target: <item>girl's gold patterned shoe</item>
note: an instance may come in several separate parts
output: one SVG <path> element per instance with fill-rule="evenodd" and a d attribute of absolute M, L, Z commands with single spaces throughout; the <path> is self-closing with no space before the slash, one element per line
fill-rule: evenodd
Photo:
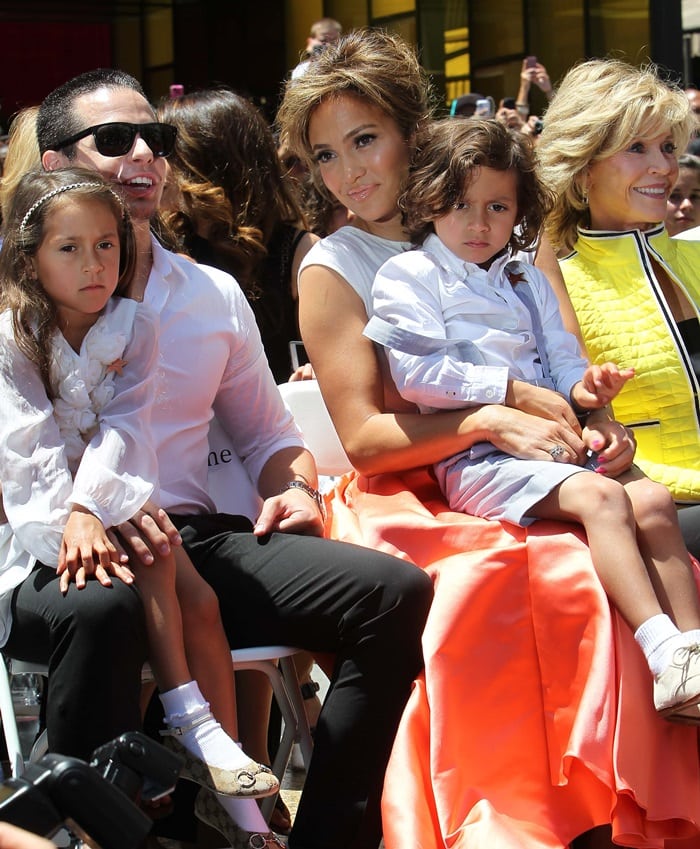
<path fill-rule="evenodd" d="M 177 738 L 176 731 L 163 732 L 162 743 L 182 758 L 184 762 L 181 772 L 181 777 L 193 781 L 214 792 L 229 796 L 256 799 L 275 794 L 279 791 L 279 781 L 269 768 L 251 760 L 241 768 L 229 770 L 209 765 L 188 751 Z"/>
<path fill-rule="evenodd" d="M 194 807 L 194 813 L 199 820 L 222 834 L 233 849 L 286 849 L 285 844 L 278 839 L 272 832 L 263 833 L 249 832 L 242 829 L 234 822 L 218 801 L 215 794 L 203 787 L 196 796 Z"/>

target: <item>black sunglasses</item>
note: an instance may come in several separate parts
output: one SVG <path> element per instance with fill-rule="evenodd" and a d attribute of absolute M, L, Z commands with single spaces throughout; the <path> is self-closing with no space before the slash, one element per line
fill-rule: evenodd
<path fill-rule="evenodd" d="M 158 122 L 137 124 L 125 122 L 112 122 L 91 126 L 51 147 L 56 151 L 73 144 L 90 135 L 94 136 L 95 149 L 103 156 L 114 157 L 126 155 L 131 149 L 137 134 L 141 136 L 156 157 L 168 157 L 173 151 L 178 128 L 172 125 Z"/>

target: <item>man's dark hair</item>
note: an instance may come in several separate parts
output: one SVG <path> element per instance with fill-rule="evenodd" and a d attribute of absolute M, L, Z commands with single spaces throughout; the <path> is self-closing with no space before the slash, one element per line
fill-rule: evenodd
<path fill-rule="evenodd" d="M 57 145 L 65 139 L 85 128 L 78 125 L 78 121 L 74 113 L 74 104 L 77 98 L 94 92 L 102 88 L 130 88 L 145 97 L 141 84 L 133 77 L 125 72 L 115 69 L 104 69 L 100 68 L 78 75 L 50 92 L 41 103 L 37 117 L 37 136 L 41 155 L 48 150 L 55 150 Z M 63 151 L 69 160 L 76 154 L 72 144 Z"/>

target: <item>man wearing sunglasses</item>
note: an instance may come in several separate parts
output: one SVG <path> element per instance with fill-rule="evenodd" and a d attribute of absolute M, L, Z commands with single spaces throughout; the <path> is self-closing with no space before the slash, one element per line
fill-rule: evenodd
<path fill-rule="evenodd" d="M 336 655 L 335 672 L 316 731 L 314 754 L 289 843 L 290 849 L 376 849 L 381 833 L 379 804 L 384 770 L 394 733 L 413 678 L 422 666 L 420 638 L 433 587 L 421 570 L 375 551 L 321 539 L 323 520 L 314 464 L 282 402 L 266 362 L 253 315 L 237 283 L 226 273 L 194 264 L 166 250 L 151 236 L 149 224 L 162 196 L 167 156 L 176 140 L 172 128 L 158 123 L 137 81 L 118 71 L 100 70 L 81 75 L 50 93 L 39 110 L 37 129 L 43 167 L 50 170 L 73 164 L 98 170 L 123 197 L 132 214 L 138 241 L 137 275 L 130 295 L 146 302 L 160 314 L 160 362 L 151 427 L 160 467 L 161 504 L 172 516 L 192 561 L 218 594 L 224 625 L 232 645 L 285 644 Z M 136 725 L 134 698 L 142 647 L 135 645 L 130 621 L 140 621 L 132 592 L 121 609 L 118 651 L 96 621 L 86 631 L 104 650 L 100 669 L 93 669 L 85 651 L 67 651 L 66 628 L 86 617 L 77 592 L 61 598 L 56 581 L 55 600 L 47 587 L 35 601 L 33 588 L 23 586 L 14 598 L 30 609 L 26 615 L 48 620 L 41 639 L 13 624 L 8 650 L 21 649 L 24 658 L 47 662 L 54 646 L 49 689 L 62 685 L 63 717 L 55 720 L 48 737 L 54 750 L 85 757 L 90 747 Z M 219 515 L 205 488 L 209 422 L 214 412 L 225 429 L 264 501 L 254 527 L 242 516 Z M 170 526 L 150 507 L 116 530 L 138 553 L 173 538 Z M 70 728 L 77 701 L 85 719 L 81 734 Z M 64 613 L 68 598 L 75 609 Z"/>

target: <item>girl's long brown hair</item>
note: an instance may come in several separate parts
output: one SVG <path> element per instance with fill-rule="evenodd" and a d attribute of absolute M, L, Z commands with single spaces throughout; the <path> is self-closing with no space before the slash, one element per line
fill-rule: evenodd
<path fill-rule="evenodd" d="M 120 243 L 120 275 L 115 294 L 125 294 L 134 274 L 136 251 L 135 239 L 128 212 L 111 187 L 95 172 L 80 168 L 66 168 L 50 172 L 37 171 L 26 174 L 19 183 L 14 195 L 10 200 L 4 225 L 4 235 L 0 258 L 0 309 L 11 311 L 15 340 L 21 352 L 37 365 L 49 398 L 53 398 L 50 376 L 51 356 L 51 339 L 57 328 L 57 310 L 41 285 L 41 281 L 32 278 L 30 258 L 36 254 L 43 240 L 47 217 L 69 197 L 73 202 L 77 198 L 101 201 L 107 205 L 114 215 L 117 224 Z"/>

